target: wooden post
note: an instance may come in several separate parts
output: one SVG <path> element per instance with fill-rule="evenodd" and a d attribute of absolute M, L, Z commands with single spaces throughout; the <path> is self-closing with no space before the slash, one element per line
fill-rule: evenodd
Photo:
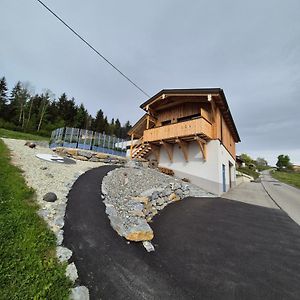
<path fill-rule="evenodd" d="M 133 144 L 134 135 L 135 134 L 131 134 L 131 140 L 130 153 L 130 158 L 132 159 Z"/>
<path fill-rule="evenodd" d="M 159 143 L 164 146 L 162 147 L 166 148 L 165 149 L 168 155 L 170 162 L 173 162 L 173 145 L 172 145 L 169 143 L 162 141 Z"/>
<path fill-rule="evenodd" d="M 149 129 L 150 117 L 148 113 L 147 118 L 146 129 Z"/>
<path fill-rule="evenodd" d="M 178 143 L 181 148 L 182 151 L 186 162 L 188 162 L 188 144 L 185 142 L 179 139 L 176 139 L 176 143 Z"/>
<path fill-rule="evenodd" d="M 206 160 L 206 141 L 202 139 L 199 137 L 195 137 L 195 139 L 197 142 L 199 146 L 201 153 L 202 151 L 203 159 Z"/>

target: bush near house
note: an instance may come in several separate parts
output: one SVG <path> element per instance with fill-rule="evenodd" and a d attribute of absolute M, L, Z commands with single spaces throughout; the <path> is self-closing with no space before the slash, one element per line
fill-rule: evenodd
<path fill-rule="evenodd" d="M 33 190 L 26 186 L 24 179 L 21 174 L 21 170 L 10 164 L 10 153 L 0 138 L 0 246 L 0 299 L 20 299 L 24 300 L 31 299 L 68 299 L 71 285 L 71 283 L 65 276 L 65 269 L 66 265 L 58 263 L 55 254 L 56 240 L 55 236 L 47 227 L 44 221 L 36 214 L 37 206 L 34 200 L 34 194 Z"/>
<path fill-rule="evenodd" d="M 300 188 L 300 172 L 286 171 L 273 171 L 271 174 L 274 178 L 278 180 L 293 186 L 299 188 Z"/>

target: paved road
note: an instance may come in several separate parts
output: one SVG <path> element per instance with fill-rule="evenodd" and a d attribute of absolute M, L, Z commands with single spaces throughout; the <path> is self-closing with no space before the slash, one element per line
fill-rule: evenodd
<path fill-rule="evenodd" d="M 221 196 L 224 198 L 229 199 L 249 204 L 261 206 L 269 208 L 279 209 L 279 208 L 276 204 L 270 197 L 267 193 L 263 186 L 260 182 L 244 182 L 233 188 L 231 189 L 226 193 Z"/>
<path fill-rule="evenodd" d="M 269 171 L 264 171 L 262 177 L 262 184 L 268 193 L 274 200 L 293 220 L 300 225 L 300 189 L 295 188 L 279 181 L 275 179 L 270 176 Z"/>
<path fill-rule="evenodd" d="M 100 184 L 103 177 L 113 167 L 102 167 L 87 172 L 76 181 L 70 193 L 66 212 L 64 244 L 73 250 L 73 259 L 77 265 L 81 284 L 89 287 L 92 299 L 242 299 L 300 299 L 300 228 L 283 211 L 220 198 L 187 198 L 169 206 L 159 215 L 155 217 L 152 224 L 155 234 L 154 243 L 156 251 L 148 254 L 139 243 L 127 243 L 113 231 L 109 224 L 104 205 L 100 199 Z"/>

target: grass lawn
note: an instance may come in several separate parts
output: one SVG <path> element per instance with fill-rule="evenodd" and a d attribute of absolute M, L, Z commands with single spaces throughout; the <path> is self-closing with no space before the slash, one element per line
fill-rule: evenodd
<path fill-rule="evenodd" d="M 0 299 L 18 299 L 22 300 L 33 299 L 68 299 L 71 283 L 65 276 L 65 270 L 66 264 L 59 264 L 55 256 L 56 239 L 54 234 L 47 227 L 44 221 L 36 214 L 37 206 L 34 201 L 34 191 L 27 186 L 22 176 L 22 171 L 10 163 L 10 152 L 0 138 L 0 246 Z"/>
<path fill-rule="evenodd" d="M 300 188 L 300 173 L 291 173 L 279 171 L 273 171 L 275 172 L 271 172 L 271 173 L 274 178 L 279 180 L 290 185 L 294 186 L 298 188 Z"/>
<path fill-rule="evenodd" d="M 49 141 L 49 138 L 36 135 L 22 132 L 9 130 L 1 128 L 0 129 L 0 137 L 16 139 L 30 140 L 41 141 Z"/>
<path fill-rule="evenodd" d="M 246 167 L 241 167 L 236 170 L 242 173 L 246 174 L 253 177 L 255 179 L 257 179 L 258 178 L 260 174 L 257 172 L 253 170 Z"/>

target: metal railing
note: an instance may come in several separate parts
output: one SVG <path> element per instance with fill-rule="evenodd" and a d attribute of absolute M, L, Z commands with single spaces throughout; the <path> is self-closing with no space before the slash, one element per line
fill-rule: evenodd
<path fill-rule="evenodd" d="M 92 150 L 97 152 L 101 152 L 110 154 L 122 156 L 126 156 L 126 144 L 127 140 L 119 138 L 115 136 L 108 135 L 104 133 L 100 133 L 84 129 L 65 127 L 67 128 L 59 128 L 53 131 L 52 132 L 50 142 L 50 148 L 61 147 L 73 148 L 77 148 L 87 150 Z"/>

